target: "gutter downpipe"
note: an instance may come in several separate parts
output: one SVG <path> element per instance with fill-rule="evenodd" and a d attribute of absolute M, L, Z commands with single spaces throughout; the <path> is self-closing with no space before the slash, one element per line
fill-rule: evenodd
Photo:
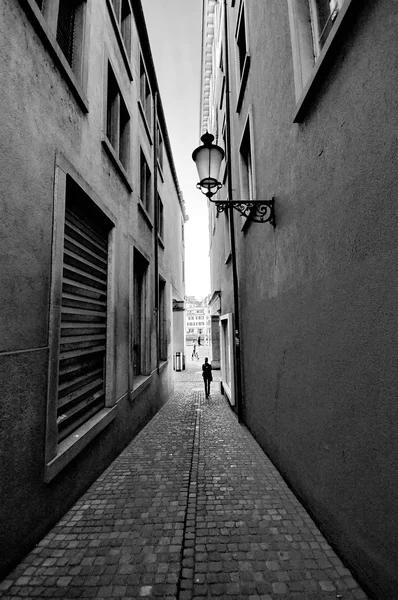
<path fill-rule="evenodd" d="M 234 332 L 235 364 L 235 379 L 236 389 L 237 411 L 238 417 L 240 424 L 243 420 L 242 376 L 241 368 L 240 325 L 239 290 L 237 270 L 236 248 L 235 235 L 234 217 L 232 205 L 228 205 L 228 209 L 231 249 L 231 259 L 233 286 L 234 310 Z M 226 96 L 226 153 L 227 163 L 228 197 L 231 202 L 233 199 L 232 172 L 231 137 L 230 89 L 229 52 L 229 46 L 227 4 L 227 0 L 224 0 L 224 36 L 225 58 Z"/>

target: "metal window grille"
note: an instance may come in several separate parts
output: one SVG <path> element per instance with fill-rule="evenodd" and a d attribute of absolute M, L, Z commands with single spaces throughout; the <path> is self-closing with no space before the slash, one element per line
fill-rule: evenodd
<path fill-rule="evenodd" d="M 59 441 L 63 440 L 102 408 L 105 403 L 105 373 L 107 305 L 108 230 L 92 211 L 85 215 L 67 201 L 64 244 L 59 367 L 57 420 Z"/>
<path fill-rule="evenodd" d="M 73 66 L 73 57 L 74 35 L 76 11 L 77 2 L 74 0 L 60 0 L 59 7 L 56 39 L 66 59 L 71 66 Z"/>

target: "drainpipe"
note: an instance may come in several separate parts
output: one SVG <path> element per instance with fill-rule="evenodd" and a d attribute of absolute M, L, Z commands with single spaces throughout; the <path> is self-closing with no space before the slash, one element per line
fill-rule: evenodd
<path fill-rule="evenodd" d="M 153 196 L 154 200 L 154 277 L 155 306 L 154 309 L 155 323 L 156 367 L 159 373 L 160 359 L 160 325 L 159 302 L 159 259 L 158 236 L 158 223 L 159 219 L 158 210 L 158 192 L 157 188 L 158 176 L 157 162 L 158 156 L 157 116 L 158 91 L 154 92 L 153 115 L 153 135 L 154 139 L 153 148 L 153 188 L 154 192 Z"/>
<path fill-rule="evenodd" d="M 230 238 L 231 246 L 231 259 L 234 305 L 234 326 L 235 370 L 235 381 L 238 419 L 242 423 L 243 417 L 242 379 L 241 362 L 240 326 L 239 289 L 237 271 L 237 265 L 235 235 L 234 217 L 232 205 L 228 206 Z M 227 181 L 228 197 L 231 202 L 233 199 L 232 172 L 231 137 L 231 119 L 230 96 L 229 46 L 227 4 L 227 0 L 224 0 L 224 38 L 225 60 L 226 94 L 226 133 Z"/>

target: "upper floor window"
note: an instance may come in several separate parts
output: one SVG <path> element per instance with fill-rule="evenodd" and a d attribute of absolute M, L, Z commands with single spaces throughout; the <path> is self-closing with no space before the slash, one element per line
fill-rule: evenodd
<path fill-rule="evenodd" d="M 117 157 L 121 163 L 124 169 L 128 170 L 129 163 L 130 141 L 130 116 L 122 96 L 114 73 L 109 63 L 108 64 L 107 95 L 106 118 L 106 135 Z"/>
<path fill-rule="evenodd" d="M 157 153 L 157 157 L 158 163 L 161 169 L 162 171 L 163 169 L 163 163 L 164 147 L 163 138 L 160 127 L 159 123 L 157 123 Z"/>
<path fill-rule="evenodd" d="M 239 75 L 238 79 L 239 85 L 239 89 L 237 107 L 237 112 L 239 112 L 243 99 L 244 91 L 245 91 L 247 79 L 250 66 L 250 56 L 248 48 L 248 42 L 245 13 L 245 5 L 242 1 L 240 8 L 235 35 L 237 47 L 237 57 L 239 69 Z"/>
<path fill-rule="evenodd" d="M 78 2 L 74 0 L 69 1 L 65 0 L 61 0 L 59 4 L 56 39 L 69 64 L 73 67 L 74 52 L 75 30 L 76 10 Z"/>
<path fill-rule="evenodd" d="M 132 24 L 132 12 L 130 0 L 107 0 L 107 5 L 111 20 L 120 49 L 121 54 L 125 64 L 130 80 L 133 79 L 131 68 Z"/>
<path fill-rule="evenodd" d="M 141 149 L 140 156 L 140 198 L 143 205 L 148 213 L 150 212 L 151 186 L 151 172 L 147 162 L 144 154 Z"/>
<path fill-rule="evenodd" d="M 164 235 L 164 213 L 163 204 L 161 200 L 159 193 L 157 196 L 158 210 L 158 234 L 162 239 Z"/>
<path fill-rule="evenodd" d="M 151 131 L 152 113 L 152 103 L 151 92 L 150 88 L 147 74 L 144 63 L 141 56 L 140 61 L 140 99 L 142 107 L 149 128 Z"/>
<path fill-rule="evenodd" d="M 315 59 L 319 56 L 321 51 L 330 32 L 334 22 L 343 3 L 343 0 L 309 0 L 311 18 L 313 41 Z"/>
<path fill-rule="evenodd" d="M 121 32 L 122 39 L 129 54 L 131 50 L 131 12 L 129 0 L 112 0 L 112 3 L 116 17 L 117 22 Z"/>
<path fill-rule="evenodd" d="M 288 0 L 289 17 L 292 46 L 295 92 L 296 101 L 299 102 L 294 121 L 298 120 L 303 107 L 306 102 L 314 80 L 317 77 L 325 57 L 329 50 L 343 21 L 352 0 Z"/>
<path fill-rule="evenodd" d="M 245 128 L 240 147 L 241 171 L 241 184 L 242 200 L 253 200 L 255 196 L 254 191 L 254 180 L 252 156 L 251 144 L 250 125 L 248 120 Z"/>
<path fill-rule="evenodd" d="M 247 53 L 246 32 L 244 7 L 242 4 L 242 9 L 240 15 L 238 23 L 237 36 L 238 58 L 239 62 L 239 69 L 240 77 L 242 77 L 244 68 L 245 61 Z"/>
<path fill-rule="evenodd" d="M 58 65 L 84 110 L 88 110 L 87 100 L 81 87 L 84 77 L 84 54 L 83 50 L 84 42 L 85 14 L 86 0 L 25 0 L 33 25 L 41 30 L 41 36 L 45 44 L 52 54 L 55 61 Z"/>

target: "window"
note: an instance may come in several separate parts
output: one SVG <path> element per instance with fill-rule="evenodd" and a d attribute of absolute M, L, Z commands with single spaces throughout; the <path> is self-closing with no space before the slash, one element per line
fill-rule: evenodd
<path fill-rule="evenodd" d="M 42 38 L 45 44 L 50 51 L 61 72 L 67 81 L 84 111 L 88 112 L 88 105 L 87 100 L 81 88 L 84 77 L 84 70 L 83 65 L 85 57 L 83 52 L 86 0 L 26 0 L 23 4 L 30 8 L 29 15 L 35 27 L 39 29 Z M 49 30 L 52 35 L 48 35 Z"/>
<path fill-rule="evenodd" d="M 224 390 L 231 404 L 235 405 L 234 378 L 234 365 L 233 342 L 233 318 L 231 313 L 220 317 L 221 367 L 221 377 Z"/>
<path fill-rule="evenodd" d="M 159 356 L 161 360 L 167 360 L 167 330 L 166 307 L 166 282 L 160 279 L 159 282 Z"/>
<path fill-rule="evenodd" d="M 241 10 L 239 22 L 237 32 L 237 39 L 236 37 L 238 52 L 238 59 L 240 78 L 242 78 L 244 67 L 245 62 L 247 54 L 246 35 L 245 20 L 244 11 L 244 7 L 242 4 L 242 10 Z"/>
<path fill-rule="evenodd" d="M 147 281 L 147 277 L 148 263 L 142 255 L 138 251 L 134 251 L 134 271 L 133 326 L 133 374 L 136 376 L 145 374 L 146 340 L 146 315 L 145 311 L 147 290 L 146 291 Z"/>
<path fill-rule="evenodd" d="M 245 7 L 244 2 L 242 2 L 240 8 L 239 16 L 238 16 L 236 32 L 235 34 L 237 47 L 237 58 L 239 70 L 238 75 L 238 83 L 239 89 L 237 105 L 237 112 L 239 112 L 243 101 L 243 98 L 250 66 L 250 56 L 248 50 L 248 46 L 245 16 Z"/>
<path fill-rule="evenodd" d="M 91 207 L 84 206 L 84 199 L 78 188 L 69 181 L 67 186 L 64 245 L 59 364 L 57 425 L 59 443 L 105 406 L 105 365 L 107 310 L 107 284 L 108 238 L 109 226 L 101 215 Z"/>
<path fill-rule="evenodd" d="M 129 165 L 130 143 L 130 116 L 122 96 L 116 79 L 113 70 L 108 62 L 107 96 L 106 119 L 106 136 L 115 153 L 116 157 L 127 172 Z"/>
<path fill-rule="evenodd" d="M 159 194 L 157 194 L 158 217 L 158 234 L 162 239 L 164 236 L 164 213 L 163 204 L 162 202 Z"/>
<path fill-rule="evenodd" d="M 151 92 L 145 67 L 142 57 L 140 57 L 140 98 L 142 109 L 150 132 L 151 131 L 152 115 L 152 105 Z"/>
<path fill-rule="evenodd" d="M 310 0 L 310 7 L 314 52 L 315 58 L 318 58 L 335 20 L 344 0 Z"/>
<path fill-rule="evenodd" d="M 297 105 L 293 121 L 299 121 L 302 113 L 314 88 L 313 83 L 319 76 L 325 64 L 324 59 L 327 53 L 334 47 L 338 48 L 337 34 L 342 31 L 342 23 L 353 0 L 288 0 L 289 17 L 292 47 L 295 93 Z"/>
<path fill-rule="evenodd" d="M 253 170 L 251 144 L 250 127 L 249 121 L 248 121 L 245 128 L 240 147 L 241 182 L 241 194 L 242 200 L 251 200 L 255 199 Z"/>
<path fill-rule="evenodd" d="M 131 49 L 131 12 L 129 0 L 111 0 L 116 18 L 117 23 L 119 27 L 124 44 L 129 56 Z"/>
<path fill-rule="evenodd" d="M 224 245 L 225 263 L 226 261 L 227 263 L 231 256 L 231 247 L 230 230 L 230 226 L 229 211 L 228 209 L 223 212 L 224 216 Z"/>
<path fill-rule="evenodd" d="M 74 0 L 61 0 L 59 4 L 56 39 L 69 64 L 72 66 L 74 57 L 74 35 L 75 29 L 76 7 L 78 3 Z"/>
<path fill-rule="evenodd" d="M 140 155 L 140 198 L 141 202 L 148 213 L 150 212 L 151 198 L 151 172 L 142 149 L 141 148 Z"/>
<path fill-rule="evenodd" d="M 157 123 L 156 131 L 157 137 L 156 142 L 157 140 L 157 157 L 158 163 L 162 171 L 163 169 L 163 160 L 164 148 L 163 137 L 161 132 L 159 123 Z"/>
<path fill-rule="evenodd" d="M 132 14 L 130 0 L 107 0 L 108 9 L 117 40 L 119 44 L 120 51 L 126 67 L 130 80 L 133 79 L 131 68 L 131 53 L 132 19 Z"/>

